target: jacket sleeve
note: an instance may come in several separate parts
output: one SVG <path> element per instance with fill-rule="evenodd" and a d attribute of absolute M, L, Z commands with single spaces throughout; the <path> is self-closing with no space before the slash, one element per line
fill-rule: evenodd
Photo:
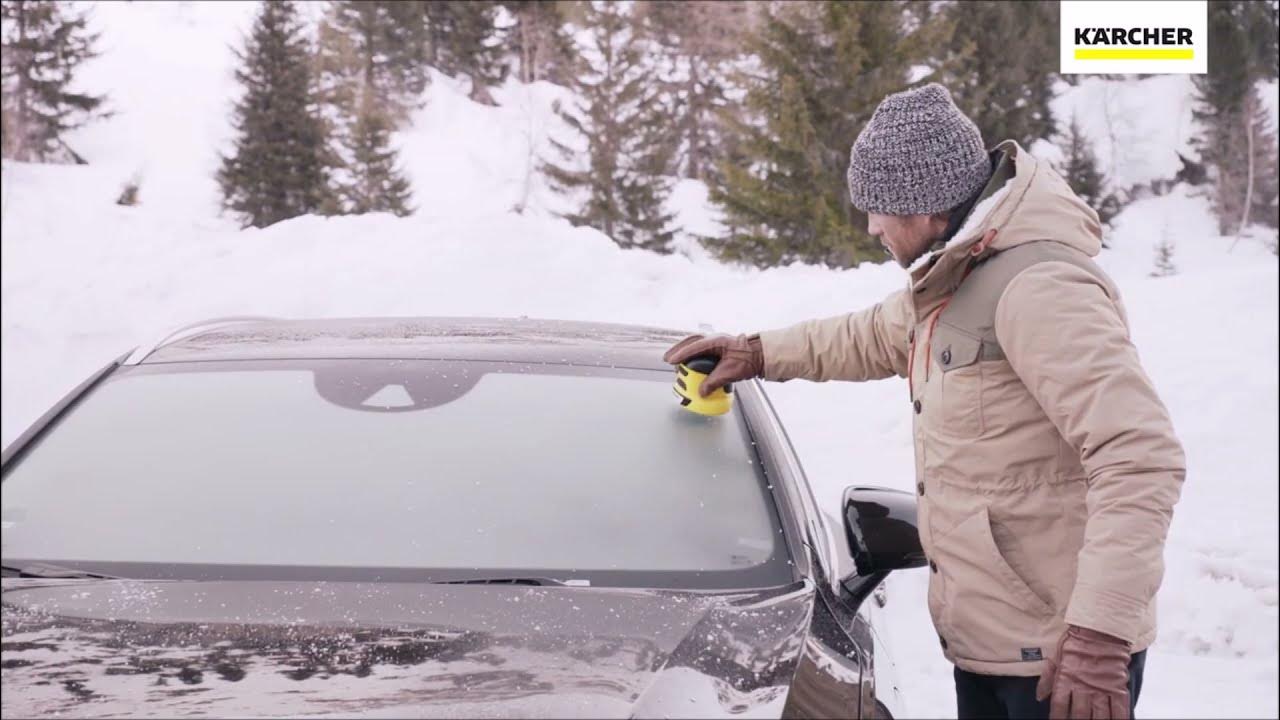
<path fill-rule="evenodd" d="M 891 295 L 879 304 L 858 312 L 822 319 L 803 322 L 784 328 L 759 333 L 764 361 L 764 378 L 770 380 L 806 379 L 816 381 L 838 380 L 857 381 L 886 378 L 896 374 L 905 378 L 907 369 L 907 336 L 911 321 L 910 301 L 906 289 Z"/>
<path fill-rule="evenodd" d="M 1006 289 L 996 309 L 995 332 L 1010 364 L 1065 440 L 1078 452 L 1087 476 L 1087 519 L 1074 588 L 1066 609 L 1066 622 L 1134 642 L 1137 629 L 1161 582 L 1163 573 L 1163 550 L 1173 510 L 1185 476 L 1185 458 L 1167 412 L 1141 366 L 1135 347 L 1131 344 L 1120 304 L 1092 274 L 1066 263 L 1045 262 L 1018 274 Z"/>

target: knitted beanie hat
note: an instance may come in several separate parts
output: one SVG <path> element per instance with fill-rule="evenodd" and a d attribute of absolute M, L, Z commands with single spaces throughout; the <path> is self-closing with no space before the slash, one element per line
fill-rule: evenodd
<path fill-rule="evenodd" d="M 974 123 L 957 108 L 947 90 L 937 82 L 886 96 L 852 146 L 847 178 L 852 204 L 863 212 L 897 216 L 930 214 L 954 208 L 977 193 L 989 179 L 992 168 L 979 131 Z"/>

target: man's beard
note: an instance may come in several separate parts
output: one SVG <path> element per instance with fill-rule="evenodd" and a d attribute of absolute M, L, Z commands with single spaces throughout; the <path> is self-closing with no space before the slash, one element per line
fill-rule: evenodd
<path fill-rule="evenodd" d="M 927 246 L 917 253 L 910 257 L 900 259 L 886 246 L 882 246 L 889 258 L 898 264 L 904 269 L 909 269 L 918 258 L 926 254 L 931 250 L 931 246 Z"/>
<path fill-rule="evenodd" d="M 946 247 L 946 241 L 944 236 L 922 246 L 919 252 L 915 253 L 912 257 L 899 261 L 899 264 L 905 269 L 909 269 L 921 258 L 940 251 Z"/>
<path fill-rule="evenodd" d="M 897 264 L 904 269 L 909 269 L 915 259 L 914 258 L 908 259 L 899 259 L 891 252 L 887 251 L 891 259 Z"/>

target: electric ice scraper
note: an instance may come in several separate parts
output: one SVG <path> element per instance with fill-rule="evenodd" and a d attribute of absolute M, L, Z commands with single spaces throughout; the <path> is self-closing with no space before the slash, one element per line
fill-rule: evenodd
<path fill-rule="evenodd" d="M 677 365 L 677 374 L 673 388 L 680 401 L 682 407 L 694 413 L 710 416 L 721 415 L 728 412 L 732 404 L 731 385 L 726 385 L 713 391 L 703 398 L 699 393 L 699 388 L 719 362 L 719 357 L 711 354 L 702 354 L 689 359 Z"/>

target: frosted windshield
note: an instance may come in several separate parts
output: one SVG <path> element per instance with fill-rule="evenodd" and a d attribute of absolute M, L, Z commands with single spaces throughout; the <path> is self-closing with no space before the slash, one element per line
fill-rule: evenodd
<path fill-rule="evenodd" d="M 781 541 L 765 482 L 738 411 L 718 418 L 704 418 L 678 408 L 665 372 L 595 370 L 592 376 L 517 364 L 384 360 L 275 363 L 202 363 L 166 371 L 141 367 L 102 384 L 14 468 L 3 482 L 4 557 L 66 561 L 438 568 L 548 569 L 553 570 L 719 571 L 756 567 L 773 557 Z"/>

